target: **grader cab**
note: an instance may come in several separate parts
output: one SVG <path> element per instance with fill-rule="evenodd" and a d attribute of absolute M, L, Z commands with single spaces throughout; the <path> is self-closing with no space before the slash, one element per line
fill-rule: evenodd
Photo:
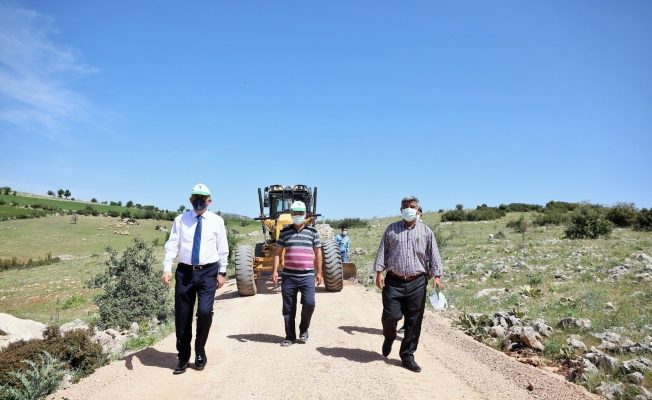
<path fill-rule="evenodd" d="M 254 220 L 261 221 L 264 241 L 252 245 L 241 245 L 236 248 L 235 259 L 235 269 L 238 292 L 242 296 L 249 296 L 257 294 L 257 281 L 264 272 L 273 271 L 273 259 L 276 252 L 276 242 L 283 228 L 293 223 L 290 211 L 290 205 L 295 201 L 302 201 L 306 206 L 306 226 L 315 226 L 316 220 L 320 215 L 316 213 L 317 197 L 317 188 L 312 189 L 305 185 L 284 186 L 280 185 L 271 185 L 262 189 L 258 188 L 260 216 Z M 326 291 L 341 291 L 343 287 L 343 272 L 341 256 L 337 245 L 334 240 L 326 240 L 322 239 L 323 263 L 322 270 Z M 284 260 L 281 256 L 279 268 L 279 276 L 284 264 Z"/>

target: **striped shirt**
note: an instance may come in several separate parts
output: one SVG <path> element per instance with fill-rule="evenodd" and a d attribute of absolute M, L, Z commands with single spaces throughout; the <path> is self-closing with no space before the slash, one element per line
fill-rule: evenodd
<path fill-rule="evenodd" d="M 415 276 L 427 271 L 427 261 L 431 261 L 430 276 L 443 276 L 443 268 L 435 237 L 431 228 L 423 223 L 415 223 L 412 227 L 408 227 L 405 222 L 402 220 L 388 225 L 379 246 L 374 265 L 374 271 L 390 271 L 401 276 Z"/>
<path fill-rule="evenodd" d="M 308 274 L 314 274 L 314 249 L 322 247 L 319 234 L 315 228 L 308 226 L 304 226 L 299 232 L 295 229 L 294 225 L 290 225 L 281 230 L 279 237 L 277 241 L 277 246 L 285 248 L 284 259 L 284 273 L 305 275 Z"/>

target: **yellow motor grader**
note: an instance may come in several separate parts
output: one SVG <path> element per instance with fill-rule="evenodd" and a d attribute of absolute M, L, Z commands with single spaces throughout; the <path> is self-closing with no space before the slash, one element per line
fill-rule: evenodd
<path fill-rule="evenodd" d="M 295 201 L 302 201 L 306 206 L 306 226 L 315 226 L 316 220 L 320 215 L 316 213 L 317 193 L 317 187 L 312 190 L 309 186 L 297 184 L 293 186 L 271 185 L 262 189 L 258 188 L 260 211 L 260 216 L 253 219 L 261 221 L 264 240 L 252 246 L 248 245 L 237 246 L 235 254 L 235 270 L 238 293 L 242 296 L 251 296 L 257 293 L 257 281 L 262 273 L 273 270 L 273 260 L 276 249 L 276 241 L 284 227 L 293 224 L 290 212 L 290 205 Z M 326 291 L 342 291 L 344 278 L 342 261 L 338 246 L 334 240 L 322 240 L 323 264 L 322 272 Z M 284 267 L 284 260 L 282 256 L 279 268 L 279 272 Z M 352 268 L 348 265 L 347 271 Z"/>

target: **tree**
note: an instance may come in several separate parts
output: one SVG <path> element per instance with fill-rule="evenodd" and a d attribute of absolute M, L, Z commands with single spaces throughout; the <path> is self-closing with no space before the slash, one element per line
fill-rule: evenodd
<path fill-rule="evenodd" d="M 93 203 L 97 203 L 97 199 L 96 198 L 92 198 L 91 201 Z"/>
<path fill-rule="evenodd" d="M 134 205 L 133 201 L 129 201 L 126 203 L 126 207 L 129 208 L 133 207 Z"/>
<path fill-rule="evenodd" d="M 456 210 L 460 211 L 463 210 L 463 205 L 461 204 L 457 204 L 456 206 Z"/>
<path fill-rule="evenodd" d="M 51 190 L 50 190 L 46 193 L 50 196 L 54 196 L 56 194 Z"/>
<path fill-rule="evenodd" d="M 120 201 L 118 201 L 117 204 L 117 206 L 121 207 L 122 206 L 122 202 Z"/>
<path fill-rule="evenodd" d="M 185 208 L 185 207 L 186 206 L 182 205 L 178 208 L 178 212 L 182 213 L 183 211 L 184 213 Z"/>
<path fill-rule="evenodd" d="M 0 189 L 2 192 L 2 194 L 9 195 L 11 191 L 11 188 L 9 187 L 4 187 L 0 188 Z"/>
<path fill-rule="evenodd" d="M 63 189 L 59 189 L 57 192 L 59 198 L 60 198 L 64 195 L 65 191 Z"/>
<path fill-rule="evenodd" d="M 142 238 L 136 237 L 121 254 L 112 247 L 105 248 L 109 254 L 109 259 L 106 263 L 106 270 L 85 283 L 88 288 L 98 288 L 105 289 L 95 296 L 94 301 L 98 306 L 100 327 L 128 327 L 132 322 L 147 323 L 153 318 L 157 318 L 160 322 L 167 322 L 172 316 L 172 304 L 169 292 L 169 287 L 160 284 L 160 272 L 153 252 L 153 248 L 147 245 Z"/>
<path fill-rule="evenodd" d="M 71 192 L 69 190 L 65 190 L 64 194 L 64 198 L 65 197 L 67 198 L 71 196 Z"/>

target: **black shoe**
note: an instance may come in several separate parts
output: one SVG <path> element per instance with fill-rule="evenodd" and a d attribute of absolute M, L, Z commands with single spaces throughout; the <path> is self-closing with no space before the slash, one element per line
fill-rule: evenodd
<path fill-rule="evenodd" d="M 195 361 L 195 366 L 197 370 L 203 370 L 207 363 L 207 358 L 205 354 L 196 354 Z"/>
<path fill-rule="evenodd" d="M 402 364 L 405 368 L 411 371 L 416 372 L 421 372 L 421 367 L 414 361 L 403 361 Z"/>
<path fill-rule="evenodd" d="M 398 332 L 396 333 L 403 334 L 405 333 L 405 326 L 402 327 L 396 331 Z"/>
<path fill-rule="evenodd" d="M 173 374 L 181 374 L 185 372 L 188 366 L 188 360 L 179 360 L 174 370 Z"/>
<path fill-rule="evenodd" d="M 385 340 L 382 347 L 382 355 L 385 357 L 387 357 L 390 353 L 392 349 L 392 347 L 393 341 L 391 341 Z"/>

